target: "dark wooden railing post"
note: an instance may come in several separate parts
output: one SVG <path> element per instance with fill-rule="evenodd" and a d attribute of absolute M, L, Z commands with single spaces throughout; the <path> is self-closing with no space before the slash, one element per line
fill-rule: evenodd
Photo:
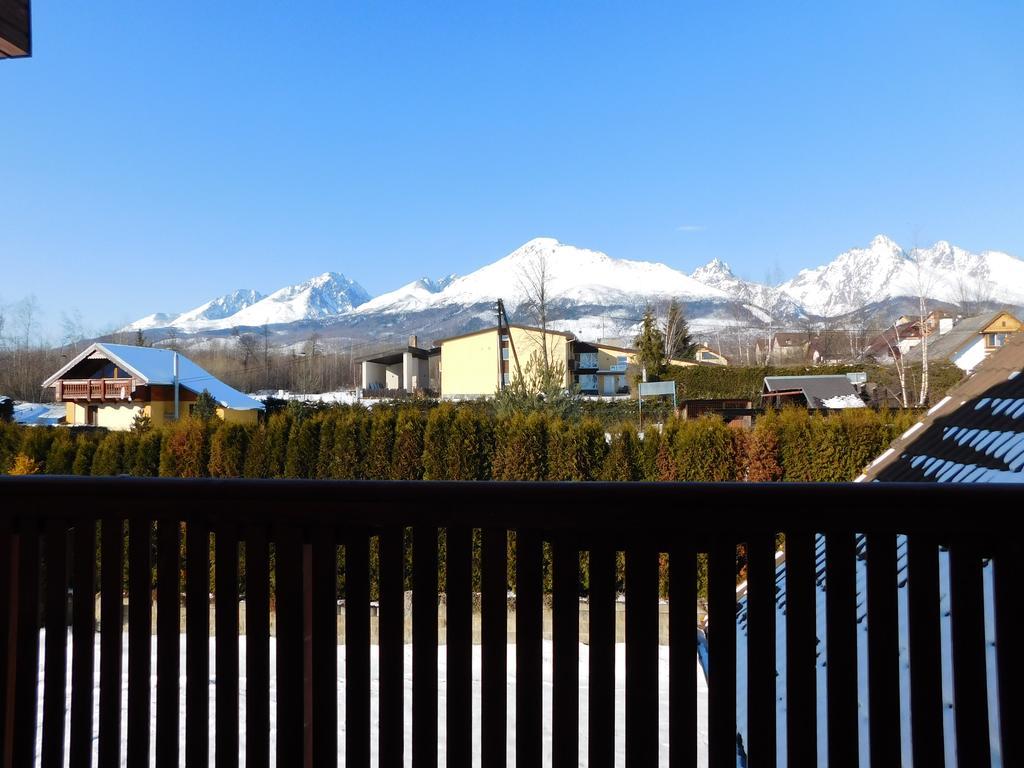
<path fill-rule="evenodd" d="M 277 732 L 277 765 L 305 766 L 303 682 L 304 676 L 302 548 L 300 531 L 288 524 L 275 528 L 276 572 L 275 604 L 276 608 Z"/>
<path fill-rule="evenodd" d="M 694 652 L 695 641 L 696 571 L 696 553 L 693 539 L 684 535 L 676 535 L 670 543 L 669 564 L 669 705 L 670 768 L 681 768 L 693 765 L 697 758 L 697 703 L 696 688 L 698 672 Z"/>
<path fill-rule="evenodd" d="M 438 628 L 438 558 L 437 527 L 416 524 L 413 529 L 413 545 L 412 708 L 412 760 L 414 768 L 436 768 L 438 759 L 437 738 Z"/>
<path fill-rule="evenodd" d="M 748 537 L 747 548 L 748 557 L 747 574 L 747 725 L 748 743 L 744 744 L 750 768 L 775 767 L 777 746 L 776 727 L 776 567 L 775 533 L 757 533 Z"/>
<path fill-rule="evenodd" d="M 446 699 L 446 730 L 447 768 L 470 768 L 472 761 L 472 642 L 473 638 L 472 627 L 473 600 L 472 587 L 473 554 L 472 529 L 464 526 L 453 526 L 446 529 L 447 558 L 446 579 L 446 604 L 447 674 Z"/>
<path fill-rule="evenodd" d="M 150 729 L 150 696 L 152 612 L 151 571 L 151 541 L 152 521 L 145 516 L 139 515 L 129 519 L 129 628 L 127 734 L 127 761 L 129 765 L 143 765 L 149 763 Z"/>
<path fill-rule="evenodd" d="M 312 667 L 312 696 L 313 762 L 315 766 L 336 764 L 338 752 L 337 733 L 338 722 L 337 699 L 338 599 L 337 587 L 338 550 L 333 526 L 319 525 L 312 531 Z M 361 565 L 365 571 L 365 544 L 361 554 L 354 546 L 346 546 L 345 557 L 346 582 L 345 607 L 346 620 L 345 633 L 347 668 L 351 668 L 350 626 L 347 618 L 361 607 L 368 612 L 368 603 L 361 606 L 353 604 L 363 596 L 350 594 L 351 578 Z M 346 716 L 350 723 L 359 719 L 359 712 L 352 713 L 349 708 L 355 703 L 349 695 L 351 687 L 359 688 L 359 681 L 346 680 Z M 346 728 L 347 754 L 358 753 L 362 745 L 359 732 L 353 734 Z M 349 759 L 346 764 L 363 764 L 367 761 Z"/>
<path fill-rule="evenodd" d="M 908 534 L 907 541 L 910 675 L 911 689 L 910 694 L 913 759 L 915 765 L 940 766 L 945 765 L 942 712 L 938 548 L 936 540 L 925 532 Z"/>
<path fill-rule="evenodd" d="M 486 528 L 482 532 L 481 575 L 482 592 L 481 642 L 481 745 L 482 763 L 491 766 L 504 766 L 506 762 L 506 715 L 507 607 L 507 534 L 504 529 Z"/>
<path fill-rule="evenodd" d="M 270 632 L 269 588 L 269 562 L 267 528 L 259 523 L 247 526 L 245 547 L 246 559 L 245 589 L 246 601 L 246 768 L 268 768 L 270 760 L 269 732 L 270 726 L 269 690 Z"/>
<path fill-rule="evenodd" d="M 96 636 L 96 521 L 91 519 L 76 520 L 74 533 L 73 580 L 73 646 L 69 757 L 69 765 L 73 768 L 89 768 L 92 762 L 94 669 Z"/>
<path fill-rule="evenodd" d="M 0 768 L 9 768 L 11 763 L 11 751 L 13 739 L 14 683 L 16 678 L 17 604 L 18 549 L 12 532 L 11 521 L 6 518 L 0 518 Z"/>
<path fill-rule="evenodd" d="M 42 741 L 40 758 L 41 768 L 62 768 L 63 764 L 65 697 L 66 686 L 67 628 L 66 618 L 67 604 L 67 527 L 65 521 L 51 516 L 46 522 L 45 537 L 46 596 L 45 603 L 45 669 Z"/>
<path fill-rule="evenodd" d="M 615 751 L 615 639 L 616 629 L 615 552 L 611 544 L 603 540 L 591 548 L 589 560 L 589 638 L 588 765 L 592 768 L 610 768 L 614 765 Z"/>
<path fill-rule="evenodd" d="M 733 768 L 736 762 L 736 544 L 732 539 L 723 537 L 715 540 L 709 553 L 708 598 L 708 710 L 709 767 L 714 768 Z"/>
<path fill-rule="evenodd" d="M 804 529 L 787 531 L 785 547 L 786 592 L 787 746 L 789 768 L 809 768 L 817 764 L 816 624 L 815 583 L 815 535 Z"/>
<path fill-rule="evenodd" d="M 177 768 L 179 761 L 179 708 L 180 664 L 180 585 L 179 578 L 180 528 L 178 520 L 164 519 L 158 523 L 157 592 L 157 666 L 156 761 L 157 768 Z"/>
<path fill-rule="evenodd" d="M 378 629 L 379 647 L 379 729 L 378 753 L 380 768 L 402 768 L 404 752 L 404 634 L 405 612 L 404 589 L 404 528 L 390 527 L 380 533 L 379 597 Z M 449 559 L 449 612 L 451 608 L 452 563 Z M 449 613 L 449 644 L 451 641 L 451 613 Z"/>
<path fill-rule="evenodd" d="M 120 768 L 122 752 L 121 745 L 121 712 L 124 605 L 123 598 L 123 558 L 122 545 L 125 534 L 125 523 L 119 516 L 103 517 L 101 524 L 101 612 L 98 764 L 100 768 Z M 204 678 L 204 702 L 206 699 L 206 678 Z M 188 710 L 191 716 L 196 710 L 190 706 Z M 208 728 L 208 722 L 204 720 L 204 733 Z"/>
<path fill-rule="evenodd" d="M 239 563 L 238 530 L 232 522 L 220 521 L 215 530 L 215 691 L 216 698 L 215 721 L 215 763 L 218 768 L 239 768 L 239 732 L 238 713 L 239 691 L 239 591 L 238 587 Z"/>
<path fill-rule="evenodd" d="M 898 625 L 897 560 L 896 535 L 891 533 L 872 533 L 867 536 L 868 675 L 869 742 L 871 765 L 880 768 L 899 764 L 901 760 L 899 637 Z"/>
<path fill-rule="evenodd" d="M 542 617 L 543 602 L 542 585 L 542 541 L 535 530 L 519 530 L 516 538 L 516 766 L 536 766 L 541 764 L 543 743 L 542 734 L 543 715 L 542 704 Z"/>
<path fill-rule="evenodd" d="M 209 761 L 209 671 L 210 637 L 209 615 L 210 611 L 210 543 L 208 522 L 202 517 L 191 519 L 186 526 L 186 689 L 185 755 L 187 768 L 207 768 Z"/>
<path fill-rule="evenodd" d="M 346 765 L 368 765 L 370 761 L 370 608 L 369 537 L 366 531 L 358 530 L 352 532 L 346 541 L 345 634 L 346 658 L 346 761 Z M 336 623 L 334 636 L 337 643 Z M 336 615 L 331 618 L 336 622 Z"/>
<path fill-rule="evenodd" d="M 841 532 L 833 529 L 826 534 L 826 639 L 827 664 L 826 668 L 827 690 L 827 737 L 829 766 L 836 768 L 856 768 L 859 762 L 858 747 L 858 711 L 856 593 L 856 552 L 853 532 L 846 529 Z"/>
<path fill-rule="evenodd" d="M 579 557 L 576 545 L 564 534 L 555 537 L 552 545 L 553 571 L 553 661 L 552 722 L 552 752 L 554 768 L 564 768 L 578 765 L 578 742 L 579 722 L 578 701 L 579 655 Z"/>

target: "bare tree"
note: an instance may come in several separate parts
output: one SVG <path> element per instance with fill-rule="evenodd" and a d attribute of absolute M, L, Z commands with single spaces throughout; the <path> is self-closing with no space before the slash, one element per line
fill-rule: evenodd
<path fill-rule="evenodd" d="M 525 315 L 533 324 L 541 329 L 542 335 L 540 341 L 543 376 L 550 376 L 551 362 L 547 339 L 547 331 L 549 316 L 549 305 L 551 301 L 551 275 L 547 255 L 543 252 L 539 251 L 531 254 L 525 259 L 518 275 L 519 289 L 523 298 L 516 310 L 518 315 Z"/>
<path fill-rule="evenodd" d="M 929 337 L 927 299 L 933 288 L 934 276 L 927 267 L 924 261 L 922 250 L 915 245 L 911 252 L 910 257 L 914 270 L 914 288 L 918 301 L 922 357 L 921 380 L 918 405 L 923 406 L 927 405 L 929 394 L 929 359 L 928 355 Z"/>

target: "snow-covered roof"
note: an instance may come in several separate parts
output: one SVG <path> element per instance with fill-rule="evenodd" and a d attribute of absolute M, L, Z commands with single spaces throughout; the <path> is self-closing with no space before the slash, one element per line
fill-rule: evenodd
<path fill-rule="evenodd" d="M 27 426 L 52 426 L 62 423 L 66 417 L 66 406 L 62 403 L 42 403 L 20 402 L 14 401 L 13 418 L 16 423 Z M 9 399 L 0 396 L 0 402 Z"/>
<path fill-rule="evenodd" d="M 174 381 L 174 351 L 166 349 L 107 343 L 93 343 L 59 371 L 43 382 L 43 386 L 51 386 L 81 361 L 91 357 L 100 357 L 111 360 L 147 384 L 154 385 L 172 385 Z M 197 394 L 207 390 L 221 406 L 235 410 L 264 410 L 263 404 L 224 383 L 178 352 L 179 385 Z"/>
<path fill-rule="evenodd" d="M 779 393 L 802 392 L 809 408 L 828 408 L 835 409 L 865 406 L 850 378 L 845 374 L 836 375 L 768 376 L 764 378 L 764 394 Z"/>
<path fill-rule="evenodd" d="M 865 470 L 861 481 L 910 481 L 975 483 L 1024 482 L 1024 374 L 1024 334 L 1018 334 L 982 363 L 973 374 L 930 409 L 923 419 L 909 429 L 882 455 Z"/>

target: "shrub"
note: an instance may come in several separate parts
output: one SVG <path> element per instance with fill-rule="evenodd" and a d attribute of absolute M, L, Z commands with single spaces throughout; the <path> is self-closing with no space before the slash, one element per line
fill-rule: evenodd
<path fill-rule="evenodd" d="M 311 478 L 316 476 L 319 447 L 320 420 L 315 418 L 307 418 L 293 427 L 287 449 L 284 476 L 290 478 Z"/>
<path fill-rule="evenodd" d="M 651 425 L 645 430 L 642 442 L 643 470 L 644 480 L 654 481 L 659 479 L 658 465 L 657 461 L 662 442 L 662 431 Z"/>
<path fill-rule="evenodd" d="M 72 473 L 76 475 L 90 475 L 94 455 L 96 451 L 98 440 L 95 434 L 81 435 L 77 441 L 77 448 L 74 460 L 72 466 Z"/>
<path fill-rule="evenodd" d="M 113 431 L 104 436 L 97 446 L 90 471 L 93 476 L 112 476 L 120 474 L 123 470 L 124 433 Z"/>
<path fill-rule="evenodd" d="M 607 481 L 636 481 L 644 478 L 642 446 L 633 423 L 625 422 L 612 437 L 608 452 L 601 475 L 601 479 Z"/>
<path fill-rule="evenodd" d="M 322 479 L 330 478 L 334 447 L 335 431 L 337 420 L 336 414 L 328 412 L 324 416 L 320 426 L 319 445 L 316 466 L 316 477 Z"/>
<path fill-rule="evenodd" d="M 46 457 L 45 470 L 47 474 L 62 475 L 71 474 L 77 447 L 75 437 L 70 429 L 58 429 Z"/>
<path fill-rule="evenodd" d="M 777 414 L 773 411 L 768 411 L 756 422 L 749 438 L 747 455 L 748 463 L 747 479 L 752 482 L 774 482 L 780 480 L 782 476 L 782 469 L 779 458 L 779 424 Z"/>
<path fill-rule="evenodd" d="M 208 431 L 204 422 L 198 419 L 188 418 L 177 423 L 166 433 L 162 443 L 159 470 L 160 476 L 190 478 L 207 476 L 209 464 L 209 452 Z"/>
<path fill-rule="evenodd" d="M 160 475 L 160 462 L 163 434 L 162 430 L 153 429 L 139 436 L 138 442 L 130 470 L 131 476 L 142 477 L 154 477 Z"/>
<path fill-rule="evenodd" d="M 31 459 L 40 468 L 44 467 L 48 452 L 54 439 L 56 430 L 48 427 L 29 427 L 24 429 L 19 452 Z"/>
<path fill-rule="evenodd" d="M 489 480 L 491 470 L 490 463 L 493 441 L 493 435 L 490 418 L 481 417 L 478 413 L 462 408 L 448 426 L 447 456 L 448 462 L 446 477 L 451 480 Z"/>
<path fill-rule="evenodd" d="M 546 445 L 547 441 L 546 420 L 543 414 L 536 412 L 526 416 L 518 413 L 508 417 L 497 419 L 494 429 L 494 440 L 495 444 L 492 465 L 492 477 L 496 480 L 511 480 L 530 481 L 543 480 L 546 475 Z"/>
<path fill-rule="evenodd" d="M 213 477 L 241 477 L 244 473 L 246 453 L 249 442 L 249 430 L 238 424 L 222 423 L 212 435 L 210 441 L 210 451 L 209 474 Z"/>
<path fill-rule="evenodd" d="M 14 461 L 9 473 L 11 475 L 21 476 L 39 474 L 42 472 L 42 467 L 32 458 L 23 453 L 19 453 L 15 457 Z"/>
<path fill-rule="evenodd" d="M 680 421 L 673 438 L 674 443 L 673 451 L 676 462 L 677 479 L 681 481 L 700 482 L 726 481 L 735 479 L 737 474 L 733 443 L 729 428 L 717 416 L 707 416 L 696 420 Z"/>
<path fill-rule="evenodd" d="M 441 480 L 448 479 L 448 456 L 449 430 L 455 414 L 455 408 L 449 403 L 442 403 L 436 408 L 432 410 L 427 418 L 424 434 L 423 469 L 423 478 L 429 480 Z"/>
<path fill-rule="evenodd" d="M 370 420 L 369 439 L 364 464 L 363 476 L 369 479 L 376 479 L 381 480 L 390 479 L 395 429 L 395 413 L 391 408 L 379 407 L 373 410 Z"/>
<path fill-rule="evenodd" d="M 396 416 L 395 435 L 391 478 L 397 480 L 419 480 L 423 478 L 424 430 L 424 420 L 419 412 L 411 409 L 404 409 Z"/>
<path fill-rule="evenodd" d="M 575 425 L 573 432 L 576 456 L 576 470 L 577 474 L 573 479 L 584 481 L 597 480 L 600 476 L 608 450 L 608 443 L 605 436 L 605 428 L 594 418 L 585 418 Z"/>
<path fill-rule="evenodd" d="M 334 452 L 330 477 L 337 479 L 361 479 L 363 475 L 363 453 L 365 449 L 363 438 L 366 431 L 364 427 L 365 417 L 353 411 L 349 411 L 337 420 L 334 433 Z"/>
<path fill-rule="evenodd" d="M 285 469 L 289 439 L 293 424 L 293 418 L 287 410 L 275 414 L 268 419 L 266 431 L 267 471 L 267 477 L 284 477 Z"/>
<path fill-rule="evenodd" d="M 243 471 L 243 476 L 247 478 L 265 478 L 269 476 L 269 459 L 267 445 L 267 430 L 262 425 L 252 432 L 247 449 Z"/>
<path fill-rule="evenodd" d="M 22 440 L 22 428 L 18 425 L 12 422 L 0 421 L 0 473 L 8 473 L 13 464 Z"/>

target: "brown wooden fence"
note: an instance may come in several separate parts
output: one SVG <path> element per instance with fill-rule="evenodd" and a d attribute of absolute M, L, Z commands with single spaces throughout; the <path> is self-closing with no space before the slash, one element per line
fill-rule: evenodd
<path fill-rule="evenodd" d="M 101 600 L 98 698 L 99 766 L 121 764 L 122 552 L 127 535 L 128 651 L 127 764 L 146 765 L 149 756 L 152 568 L 156 574 L 156 765 L 208 765 L 209 535 L 215 535 L 217 637 L 238 636 L 238 543 L 245 542 L 247 607 L 246 766 L 267 766 L 270 756 L 270 584 L 276 590 L 277 765 L 370 764 L 370 538 L 379 541 L 379 765 L 403 764 L 403 631 L 405 528 L 412 527 L 412 762 L 416 767 L 437 765 L 438 529 L 447 529 L 447 766 L 470 766 L 472 742 L 471 652 L 473 529 L 482 529 L 482 765 L 505 765 L 507 533 L 516 533 L 516 756 L 521 767 L 542 764 L 542 556 L 547 542 L 553 557 L 553 764 L 610 766 L 614 756 L 615 552 L 626 553 L 626 625 L 625 752 L 628 766 L 654 766 L 658 756 L 658 555 L 669 553 L 671 658 L 694 659 L 695 553 L 709 553 L 709 760 L 714 767 L 737 765 L 735 545 L 748 545 L 748 736 L 745 751 L 753 768 L 774 765 L 776 757 L 775 535 L 786 534 L 786 689 L 788 766 L 816 764 L 816 645 L 827 645 L 827 751 L 830 766 L 856 765 L 859 735 L 854 534 L 867 534 L 870 751 L 872 766 L 900 765 L 900 698 L 910 697 L 914 765 L 943 765 L 938 547 L 949 547 L 956 756 L 963 767 L 990 764 L 982 565 L 992 557 L 1002 764 L 1021 765 L 1013 731 L 1021 724 L 1020 597 L 1012 578 L 1022 550 L 1007 520 L 1024 508 L 1024 487 L 954 487 L 927 485 L 416 483 L 0 477 L 0 704 L 0 754 L 3 766 L 32 765 L 35 750 L 40 628 L 45 628 L 41 764 L 64 765 L 66 680 L 70 674 L 70 765 L 90 766 L 93 745 L 95 597 Z M 216 643 L 215 765 L 239 764 L 238 642 Z M 670 765 L 691 766 L 696 758 L 695 665 L 670 664 Z M 579 555 L 590 552 L 589 755 L 578 755 Z M 898 665 L 896 535 L 908 536 L 910 691 L 901 691 Z M 345 548 L 345 742 L 337 744 L 337 551 Z M 826 535 L 827 634 L 815 632 L 815 533 Z M 179 744 L 179 678 L 186 675 L 185 740 Z M 186 595 L 186 633 L 179 634 L 181 589 Z M 74 654 L 65 664 L 69 615 Z M 186 643 L 186 670 L 179 669 L 179 642 Z"/>

